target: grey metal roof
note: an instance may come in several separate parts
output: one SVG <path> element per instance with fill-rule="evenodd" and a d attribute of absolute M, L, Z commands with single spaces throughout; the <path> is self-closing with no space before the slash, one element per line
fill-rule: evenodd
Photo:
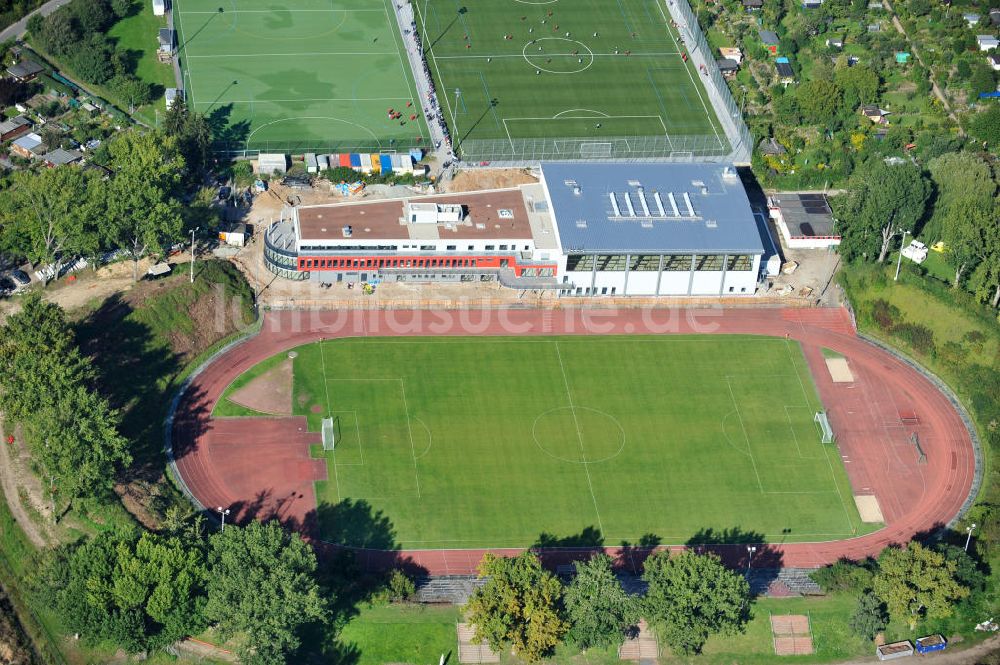
<path fill-rule="evenodd" d="M 30 60 L 25 60 L 9 67 L 7 71 L 10 75 L 19 78 L 25 78 L 39 73 L 44 71 L 44 67 L 38 63 Z"/>
<path fill-rule="evenodd" d="M 711 253 L 761 253 L 764 249 L 744 187 L 731 164 L 642 164 L 545 162 L 541 168 L 564 252 Z"/>
<path fill-rule="evenodd" d="M 782 216 L 792 236 L 813 237 L 825 237 L 835 235 L 835 225 L 832 211 L 824 194 L 812 193 L 780 192 L 772 197 L 772 202 L 780 208 Z"/>
<path fill-rule="evenodd" d="M 762 30 L 758 30 L 759 37 L 764 44 L 773 45 L 779 43 L 779 39 L 777 35 L 774 31 L 766 30 L 760 29 Z"/>

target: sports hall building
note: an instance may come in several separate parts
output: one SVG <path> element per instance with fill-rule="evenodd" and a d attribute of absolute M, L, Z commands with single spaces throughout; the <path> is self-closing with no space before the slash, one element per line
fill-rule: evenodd
<path fill-rule="evenodd" d="M 540 183 L 508 189 L 385 200 L 295 207 L 265 233 L 265 264 L 280 277 L 324 283 L 380 281 L 455 282 L 496 281 L 509 288 L 553 291 L 572 296 L 751 295 L 756 291 L 765 246 L 741 181 L 733 166 L 717 164 L 674 164 L 542 163 Z"/>

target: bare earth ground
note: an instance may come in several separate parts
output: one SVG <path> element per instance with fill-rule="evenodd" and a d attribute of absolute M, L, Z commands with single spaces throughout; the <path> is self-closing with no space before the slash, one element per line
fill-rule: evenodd
<path fill-rule="evenodd" d="M 257 377 L 229 396 L 229 400 L 235 403 L 262 413 L 275 415 L 290 416 L 292 412 L 292 398 L 293 362 L 289 359 Z"/>
<path fill-rule="evenodd" d="M 12 515 L 33 545 L 40 548 L 49 545 L 49 535 L 32 520 L 27 509 L 22 503 L 19 488 L 24 489 L 34 510 L 47 517 L 52 515 L 42 499 L 42 489 L 38 478 L 27 470 L 26 462 L 17 450 L 7 444 L 7 433 L 4 428 L 2 419 L 0 422 L 0 484 Z"/>
<path fill-rule="evenodd" d="M 447 183 L 446 188 L 448 192 L 458 192 L 473 191 L 483 189 L 494 189 L 514 187 L 523 184 L 533 184 L 538 182 L 538 178 L 530 173 L 530 169 L 474 169 L 460 171 Z"/>

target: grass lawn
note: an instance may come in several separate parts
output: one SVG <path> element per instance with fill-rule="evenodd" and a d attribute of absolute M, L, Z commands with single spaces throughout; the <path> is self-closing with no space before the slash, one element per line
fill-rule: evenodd
<path fill-rule="evenodd" d="M 264 151 L 299 152 L 344 152 L 353 149 L 374 151 L 420 145 L 428 133 L 395 16 L 389 0 L 304 0 L 279 8 L 263 0 L 221 3 L 210 0 L 179 0 L 174 3 L 179 49 L 188 100 L 195 110 L 211 115 L 230 128 L 228 139 L 235 149 L 258 148 Z M 390 107 L 405 114 L 401 119 L 390 119 L 387 112 Z"/>
<path fill-rule="evenodd" d="M 152 125 L 155 121 L 154 110 L 165 111 L 163 96 L 164 90 L 169 87 L 176 87 L 173 69 L 169 63 L 160 63 L 157 58 L 158 41 L 157 37 L 159 28 L 166 27 L 165 18 L 153 16 L 151 2 L 142 2 L 140 11 L 116 23 L 108 32 L 109 39 L 115 41 L 119 49 L 127 50 L 136 62 L 135 72 L 136 77 L 153 85 L 156 101 L 152 104 L 140 108 L 136 113 Z M 124 111 L 128 110 L 128 100 L 122 100 Z"/>
<path fill-rule="evenodd" d="M 821 407 L 799 345 L 778 338 L 735 336 L 636 337 L 385 339 L 334 340 L 300 347 L 294 363 L 294 409 L 318 432 L 323 416 L 335 418 L 337 449 L 327 455 L 329 480 L 317 483 L 319 512 L 348 498 L 368 503 L 392 522 L 399 546 L 410 548 L 527 546 L 543 536 L 577 542 L 583 537 L 614 545 L 653 533 L 667 543 L 683 543 L 705 529 L 738 529 L 766 540 L 833 540 L 872 530 L 860 523 L 836 448 L 820 444 L 813 416 Z M 337 535 L 325 524 L 327 538 L 350 541 L 351 533 Z M 215 414 L 227 414 L 233 404 L 223 398 Z"/>
<path fill-rule="evenodd" d="M 339 641 L 345 649 L 358 652 L 358 659 L 351 661 L 355 665 L 382 665 L 386 663 L 436 663 L 442 654 L 451 654 L 450 663 L 457 663 L 456 642 L 456 624 L 459 619 L 459 609 L 454 605 L 387 605 L 383 606 L 363 606 L 360 611 L 341 631 Z"/>
<path fill-rule="evenodd" d="M 413 2 L 426 56 L 451 133 L 465 159 L 493 159 L 548 156 L 563 159 L 581 156 L 585 144 L 607 142 L 612 155 L 627 156 L 704 149 L 723 155 L 729 148 L 706 95 L 700 72 L 680 58 L 683 49 L 664 6 L 656 0 L 578 0 L 570 5 L 527 2 L 462 3 L 457 0 Z M 462 90 L 456 101 L 455 88 Z"/>

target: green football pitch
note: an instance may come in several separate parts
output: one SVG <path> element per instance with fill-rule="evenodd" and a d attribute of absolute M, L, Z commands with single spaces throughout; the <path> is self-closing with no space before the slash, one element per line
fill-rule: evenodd
<path fill-rule="evenodd" d="M 346 152 L 352 150 L 376 151 L 416 146 L 427 140 L 428 132 L 390 0 L 301 0 L 279 4 L 264 0 L 175 0 L 173 10 L 187 99 L 195 110 L 210 115 L 227 128 L 225 141 L 229 150 Z M 402 119 L 389 119 L 388 108 L 403 112 Z"/>
<path fill-rule="evenodd" d="M 666 156 L 672 152 L 726 152 L 729 145 L 708 100 L 700 74 L 691 62 L 683 62 L 677 32 L 671 24 L 664 0 L 576 0 L 572 2 L 462 2 L 458 0 L 412 0 L 425 55 L 454 142 L 465 157 L 502 159 L 511 156 L 539 154 L 560 158 L 627 155 Z"/>
<path fill-rule="evenodd" d="M 773 542 L 843 539 L 875 528 L 861 524 L 836 446 L 822 443 L 813 416 L 821 407 L 799 344 L 772 337 L 732 336 L 601 337 L 453 338 L 377 338 L 332 340 L 299 347 L 294 362 L 294 409 L 319 433 L 323 417 L 334 419 L 336 446 L 327 453 L 317 444 L 312 454 L 326 457 L 329 480 L 316 483 L 321 534 L 344 533 L 342 526 L 322 523 L 336 503 L 364 500 L 391 521 L 399 547 L 412 549 L 528 546 L 545 539 L 573 539 L 574 535 L 598 532 L 607 546 L 636 541 L 651 533 L 666 543 L 683 543 L 704 530 L 738 529 Z M 251 370 L 240 383 L 284 358 L 284 354 Z"/>

